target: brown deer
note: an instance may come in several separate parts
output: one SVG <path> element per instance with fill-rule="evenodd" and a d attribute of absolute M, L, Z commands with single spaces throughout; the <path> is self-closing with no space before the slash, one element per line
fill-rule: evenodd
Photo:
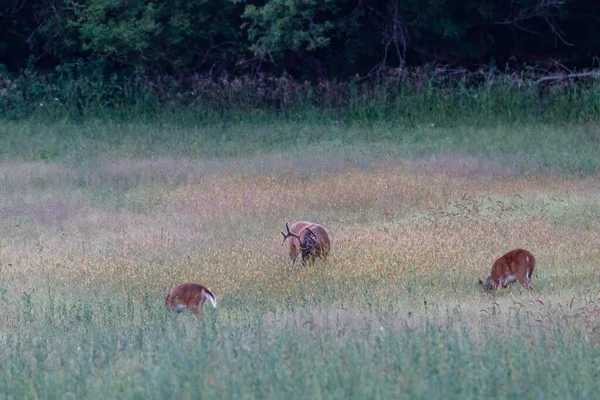
<path fill-rule="evenodd" d="M 319 224 L 312 223 L 307 221 L 300 221 L 293 224 L 291 228 L 286 222 L 287 233 L 281 232 L 283 236 L 282 246 L 288 238 L 293 238 L 288 241 L 289 247 L 289 255 L 294 265 L 299 252 L 302 256 L 302 264 L 305 265 L 308 258 L 312 265 L 317 257 L 326 258 L 329 253 L 331 244 L 328 232 L 326 228 Z"/>
<path fill-rule="evenodd" d="M 530 283 L 532 278 L 535 266 L 535 259 L 532 253 L 527 250 L 521 249 L 515 249 L 505 254 L 501 257 L 495 260 L 492 267 L 490 275 L 484 285 L 480 278 L 479 283 L 484 290 L 489 291 L 497 289 L 504 288 L 510 284 L 511 292 L 513 283 L 517 280 L 525 289 L 533 289 Z"/>
<path fill-rule="evenodd" d="M 178 286 L 170 291 L 165 298 L 165 306 L 168 311 L 179 313 L 189 308 L 192 313 L 198 318 L 200 318 L 203 310 L 204 302 L 208 299 L 216 309 L 217 304 L 216 300 L 212 292 L 207 288 L 197 283 L 187 282 Z"/>

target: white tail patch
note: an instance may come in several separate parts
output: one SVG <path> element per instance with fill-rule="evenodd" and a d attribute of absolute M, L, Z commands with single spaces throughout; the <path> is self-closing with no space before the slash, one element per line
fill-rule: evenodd
<path fill-rule="evenodd" d="M 209 292 L 205 290 L 203 292 L 203 296 L 209 300 L 215 309 L 217 307 L 217 303 L 215 297 Z"/>

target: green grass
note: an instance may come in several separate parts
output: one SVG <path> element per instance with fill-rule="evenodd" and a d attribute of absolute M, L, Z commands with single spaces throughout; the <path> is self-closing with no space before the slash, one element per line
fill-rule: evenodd
<path fill-rule="evenodd" d="M 367 124 L 282 118 L 269 121 L 233 121 L 195 125 L 189 121 L 129 122 L 90 119 L 84 122 L 30 120 L 4 123 L 0 128 L 0 398 L 440 398 L 590 398 L 600 391 L 600 297 L 598 267 L 600 256 L 599 134 L 593 124 L 508 123 L 504 124 L 398 124 L 392 121 Z M 476 280 L 488 276 L 493 260 L 517 246 L 530 249 L 537 258 L 533 292 L 482 294 Z M 291 265 L 279 233 L 287 223 L 303 219 L 318 221 L 330 229 L 333 245 L 329 259 L 307 269 Z M 201 323 L 188 314 L 170 315 L 162 307 L 167 291 L 185 281 L 196 281 L 213 288 L 219 308 L 206 307 Z"/>
<path fill-rule="evenodd" d="M 49 123 L 46 119 L 34 118 L 26 122 L 6 121 L 0 129 L 0 160 L 57 161 L 77 164 L 96 160 L 132 158 L 137 159 L 175 157 L 211 159 L 219 161 L 238 160 L 271 154 L 286 158 L 302 158 L 308 153 L 325 159 L 329 154 L 346 154 L 349 160 L 366 163 L 384 157 L 432 157 L 451 154 L 466 157 L 484 157 L 501 165 L 509 165 L 518 173 L 535 169 L 546 173 L 550 170 L 587 175 L 597 173 L 600 169 L 600 133 L 595 123 L 544 124 L 535 122 L 476 124 L 437 124 L 433 121 L 419 124 L 406 124 L 401 120 L 372 122 L 367 124 L 338 121 L 309 116 L 304 119 L 292 120 L 288 118 L 262 119 L 234 122 L 208 122 L 189 117 L 182 121 L 169 119 L 143 122 L 122 122 L 118 120 L 91 119 L 80 122 L 64 120 Z"/>
<path fill-rule="evenodd" d="M 485 315 L 477 331 L 463 323 L 465 316 L 458 310 L 435 320 L 425 318 L 416 323 L 399 310 L 392 312 L 368 311 L 326 311 L 311 307 L 290 311 L 261 312 L 237 310 L 225 303 L 222 310 L 207 312 L 205 323 L 200 325 L 190 318 L 168 316 L 150 299 L 140 304 L 137 298 L 120 305 L 107 292 L 104 300 L 79 299 L 62 303 L 64 297 L 46 298 L 47 305 L 37 308 L 24 304 L 16 308 L 22 315 L 15 328 L 3 333 L 1 386 L 4 394 L 20 397 L 56 398 L 69 394 L 77 397 L 176 398 L 400 398 L 455 396 L 467 398 L 493 397 L 498 398 L 587 398 L 597 393 L 599 369 L 595 361 L 600 353 L 575 327 L 536 323 L 537 316 L 524 314 L 503 319 L 498 315 Z M 560 309 L 546 309 L 555 314 Z"/>

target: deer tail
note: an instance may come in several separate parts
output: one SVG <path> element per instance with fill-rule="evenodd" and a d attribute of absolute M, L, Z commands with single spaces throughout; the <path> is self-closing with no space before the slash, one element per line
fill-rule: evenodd
<path fill-rule="evenodd" d="M 214 308 L 218 307 L 217 306 L 216 298 L 214 296 L 208 289 L 204 289 L 203 292 L 203 296 L 210 301 Z"/>

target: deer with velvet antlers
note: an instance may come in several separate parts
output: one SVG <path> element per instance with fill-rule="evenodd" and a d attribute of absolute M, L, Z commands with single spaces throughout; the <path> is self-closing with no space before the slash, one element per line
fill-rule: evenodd
<path fill-rule="evenodd" d="M 188 308 L 199 320 L 201 318 L 204 304 L 208 299 L 215 309 L 217 305 L 215 297 L 211 291 L 211 290 L 197 283 L 187 282 L 178 286 L 170 291 L 165 298 L 165 306 L 168 311 L 180 313 Z"/>
<path fill-rule="evenodd" d="M 283 236 L 282 245 L 288 241 L 290 259 L 293 265 L 296 261 L 298 254 L 302 254 L 302 264 L 306 266 L 306 260 L 313 264 L 316 258 L 326 258 L 329 253 L 331 244 L 328 232 L 326 228 L 319 224 L 306 221 L 300 221 L 293 224 L 290 228 L 287 222 L 286 225 L 287 233 L 281 232 Z"/>
<path fill-rule="evenodd" d="M 489 291 L 497 289 L 504 288 L 510 284 L 511 292 L 512 286 L 515 281 L 520 283 L 525 289 L 533 289 L 531 282 L 535 266 L 535 259 L 532 253 L 527 250 L 521 249 L 515 249 L 505 254 L 501 257 L 495 260 L 491 269 L 491 273 L 484 285 L 480 278 L 479 283 L 484 290 Z"/>

